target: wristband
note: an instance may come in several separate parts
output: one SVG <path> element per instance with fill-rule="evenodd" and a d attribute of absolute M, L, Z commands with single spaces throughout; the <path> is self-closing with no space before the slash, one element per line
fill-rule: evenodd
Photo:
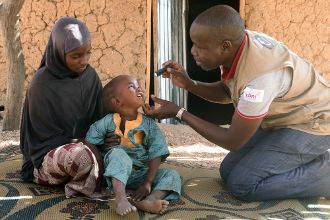
<path fill-rule="evenodd" d="M 198 86 L 198 82 L 195 80 L 193 80 L 193 84 L 196 86 Z"/>
<path fill-rule="evenodd" d="M 177 112 L 176 117 L 177 119 L 181 120 L 182 115 L 185 110 L 186 112 L 186 109 L 184 108 L 179 108 L 181 109 Z"/>

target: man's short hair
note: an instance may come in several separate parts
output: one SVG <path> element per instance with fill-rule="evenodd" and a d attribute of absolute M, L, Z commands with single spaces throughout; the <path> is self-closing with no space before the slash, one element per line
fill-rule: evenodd
<path fill-rule="evenodd" d="M 215 28 L 216 32 L 220 37 L 224 37 L 229 39 L 227 40 L 235 40 L 242 37 L 245 29 L 244 22 L 237 11 L 231 7 L 227 5 L 216 5 L 204 11 L 195 18 L 194 23 L 211 27 L 211 28 Z"/>

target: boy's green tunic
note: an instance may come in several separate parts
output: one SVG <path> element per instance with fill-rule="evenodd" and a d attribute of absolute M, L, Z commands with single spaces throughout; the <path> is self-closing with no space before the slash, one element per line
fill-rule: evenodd
<path fill-rule="evenodd" d="M 124 134 L 119 128 L 121 119 L 118 113 L 105 115 L 106 116 L 92 125 L 86 135 L 86 140 L 90 143 L 96 145 L 103 145 L 106 133 L 113 132 L 121 137 L 121 144 L 106 151 L 101 151 L 104 157 L 105 169 L 104 175 L 108 185 L 111 187 L 112 183 L 111 178 L 113 177 L 119 180 L 125 184 L 126 188 L 137 189 L 143 182 L 148 170 L 148 162 L 157 157 L 161 157 L 164 161 L 168 155 L 169 157 L 169 151 L 164 137 L 154 120 L 140 113 L 138 115 L 137 119 L 133 121 L 126 121 Z M 180 198 L 181 188 L 181 179 L 179 174 L 173 169 L 159 169 L 152 184 L 152 191 L 159 190 L 164 190 L 173 192 L 164 199 L 171 200 L 175 200 Z"/>

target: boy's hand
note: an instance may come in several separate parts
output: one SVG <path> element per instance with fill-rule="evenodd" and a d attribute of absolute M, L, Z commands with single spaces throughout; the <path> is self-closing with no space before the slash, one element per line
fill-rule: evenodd
<path fill-rule="evenodd" d="M 147 182 L 144 183 L 133 193 L 132 198 L 133 201 L 139 201 L 143 200 L 146 196 L 150 194 L 151 190 L 151 183 Z"/>

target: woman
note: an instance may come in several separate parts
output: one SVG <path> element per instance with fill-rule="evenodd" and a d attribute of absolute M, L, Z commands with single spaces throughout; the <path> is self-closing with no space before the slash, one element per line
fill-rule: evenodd
<path fill-rule="evenodd" d="M 83 139 L 90 125 L 102 116 L 101 92 L 102 86 L 99 78 L 96 72 L 88 63 L 91 51 L 91 38 L 87 26 L 77 19 L 70 17 L 62 17 L 54 24 L 40 67 L 31 82 L 26 95 L 22 116 L 20 135 L 20 147 L 23 154 L 23 164 L 21 173 L 24 181 L 32 182 L 45 185 L 52 185 L 65 184 L 65 193 L 68 198 L 78 194 L 83 194 L 93 198 L 101 188 L 103 168 L 102 160 L 96 150 L 86 144 Z"/>

